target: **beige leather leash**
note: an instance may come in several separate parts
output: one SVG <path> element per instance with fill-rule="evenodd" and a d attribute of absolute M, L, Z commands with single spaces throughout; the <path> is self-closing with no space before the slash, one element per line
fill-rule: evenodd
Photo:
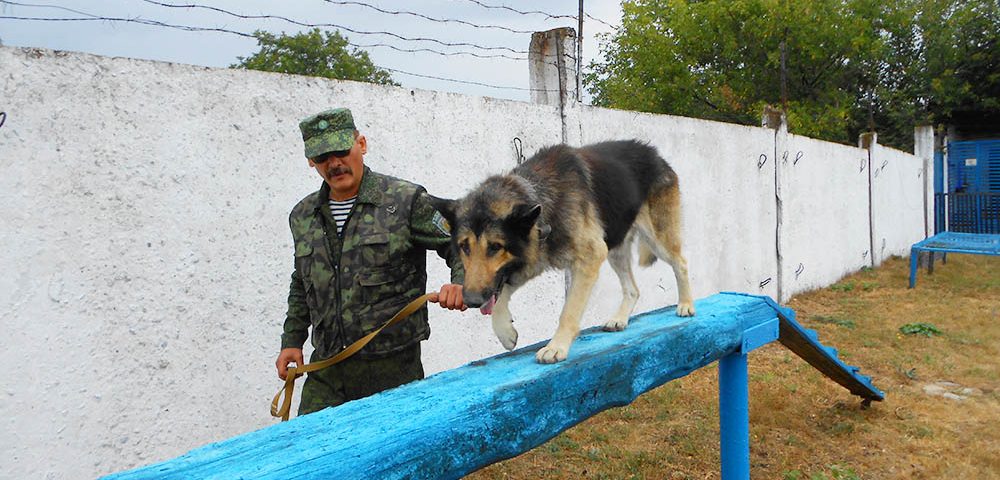
<path fill-rule="evenodd" d="M 271 403 L 271 415 L 275 417 L 281 417 L 282 421 L 288 421 L 291 403 L 296 379 L 306 373 L 322 369 L 340 362 L 348 358 L 360 350 L 384 329 L 402 321 L 422 307 L 437 292 L 425 294 L 415 299 L 398 312 L 382 326 L 361 338 L 332 357 L 322 361 L 312 363 L 297 367 L 288 368 L 284 385 L 274 397 Z M 284 392 L 284 399 L 279 408 L 279 400 Z"/>

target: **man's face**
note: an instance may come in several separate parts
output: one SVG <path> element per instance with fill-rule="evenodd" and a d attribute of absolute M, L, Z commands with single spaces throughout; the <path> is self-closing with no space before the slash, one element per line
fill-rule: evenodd
<path fill-rule="evenodd" d="M 344 152 L 330 152 L 309 160 L 310 166 L 314 168 L 331 188 L 331 196 L 337 200 L 344 200 L 355 196 L 358 192 L 364 168 L 363 163 L 363 156 L 366 152 L 366 138 L 362 135 L 358 135 L 351 150 Z"/>

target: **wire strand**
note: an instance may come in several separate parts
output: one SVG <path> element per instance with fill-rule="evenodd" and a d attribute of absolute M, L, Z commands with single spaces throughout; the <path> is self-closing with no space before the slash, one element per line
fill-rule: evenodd
<path fill-rule="evenodd" d="M 194 32 L 214 32 L 227 33 L 247 38 L 257 39 L 255 35 L 248 33 L 220 27 L 203 27 L 173 24 L 159 21 L 140 18 L 106 17 L 79 12 L 78 14 L 86 16 L 77 18 L 69 17 L 37 17 L 15 16 L 0 16 L 0 19 L 32 21 L 67 22 L 91 22 L 98 21 L 132 23 L 170 28 Z M 441 56 L 469 56 L 482 59 L 502 59 L 518 61 L 525 61 L 528 57 L 517 57 L 505 54 L 481 54 L 474 52 L 461 51 L 453 52 L 444 52 L 428 48 L 406 48 L 384 43 L 370 43 L 366 44 L 351 42 L 347 43 L 353 47 L 358 48 L 386 48 L 405 53 L 429 53 Z M 2 4 L 25 5 L 5 0 L 0 0 Z"/>
<path fill-rule="evenodd" d="M 491 50 L 505 50 L 517 54 L 529 54 L 525 51 L 503 46 L 485 46 L 473 43 L 463 42 L 446 42 L 435 38 L 425 37 L 407 37 L 386 31 L 365 31 L 357 30 L 341 25 L 329 23 L 312 23 L 302 22 L 282 16 L 274 15 L 244 15 L 216 7 L 197 4 L 174 4 L 162 2 L 155 0 L 142 0 L 147 3 L 169 8 L 204 9 L 221 13 L 241 19 L 278 19 L 296 25 L 306 27 L 331 27 L 361 35 L 384 35 L 407 41 L 419 41 L 430 42 L 449 47 L 467 47 L 490 51 Z"/>
<path fill-rule="evenodd" d="M 398 15 L 405 15 L 412 16 L 439 23 L 454 23 L 482 29 L 498 29 L 519 34 L 531 34 L 535 32 L 531 30 L 520 30 L 500 25 L 482 24 L 478 24 L 459 19 L 439 18 L 431 17 L 420 13 L 402 10 L 387 10 L 363 2 L 346 0 L 342 1 L 336 0 L 323 0 L 328 3 L 339 5 L 349 5 L 365 7 L 385 14 Z"/>
<path fill-rule="evenodd" d="M 392 72 L 423 78 L 431 79 L 450 82 L 480 86 L 497 89 L 525 91 L 557 92 L 559 90 L 547 89 L 534 89 L 522 87 L 502 86 L 473 81 L 455 79 L 423 74 L 414 73 L 392 68 L 381 67 Z"/>
<path fill-rule="evenodd" d="M 498 9 L 510 11 L 518 14 L 525 15 L 537 14 L 545 16 L 548 19 L 571 19 L 575 20 L 579 17 L 575 15 L 558 15 L 536 10 L 530 11 L 521 11 L 505 5 L 492 5 L 486 4 L 478 0 L 465 0 L 467 1 L 488 9 Z M 612 28 L 616 28 L 608 22 L 592 16 L 585 12 L 584 16 Z"/>

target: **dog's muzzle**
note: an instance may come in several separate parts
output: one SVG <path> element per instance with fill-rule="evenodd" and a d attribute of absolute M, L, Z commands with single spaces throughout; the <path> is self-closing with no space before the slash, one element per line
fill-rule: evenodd
<path fill-rule="evenodd" d="M 485 315 L 490 315 L 506 279 L 502 278 L 492 292 L 474 292 L 466 290 L 463 291 L 463 301 L 467 306 L 475 308 L 480 308 L 481 313 Z"/>
<path fill-rule="evenodd" d="M 486 303 L 489 299 L 493 297 L 492 293 L 488 296 L 483 292 L 472 292 L 464 289 L 463 294 L 463 300 L 466 305 L 470 307 L 476 308 L 480 307 Z"/>

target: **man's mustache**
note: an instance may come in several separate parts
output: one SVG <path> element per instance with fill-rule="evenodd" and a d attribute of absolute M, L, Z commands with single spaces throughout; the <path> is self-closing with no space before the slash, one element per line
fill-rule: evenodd
<path fill-rule="evenodd" d="M 352 172 L 351 168 L 345 165 L 341 165 L 339 166 L 333 167 L 327 170 L 327 177 L 331 177 L 342 174 L 351 174 Z"/>

